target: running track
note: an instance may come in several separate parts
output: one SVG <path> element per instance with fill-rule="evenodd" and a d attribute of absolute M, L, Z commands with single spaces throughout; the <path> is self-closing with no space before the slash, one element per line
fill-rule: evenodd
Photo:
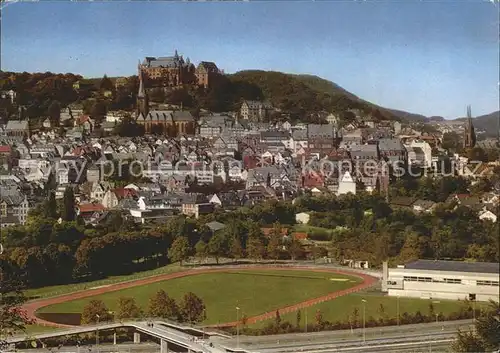
<path fill-rule="evenodd" d="M 241 268 L 199 269 L 159 275 L 97 288 L 70 293 L 65 295 L 27 302 L 23 307 L 30 319 L 35 320 L 37 324 L 56 327 L 72 327 L 69 325 L 64 325 L 40 319 L 36 317 L 35 312 L 40 308 L 73 300 L 81 299 L 106 293 L 167 280 L 205 273 L 224 272 L 238 272 L 248 270 L 305 270 L 315 272 L 323 272 L 346 275 L 361 278 L 363 282 L 350 288 L 330 293 L 326 295 L 289 306 L 283 307 L 278 309 L 281 314 L 292 312 L 345 295 L 356 292 L 369 287 L 378 282 L 377 278 L 365 274 L 335 269 L 320 269 L 301 266 L 282 267 L 264 266 L 253 266 Z M 251 324 L 260 321 L 275 317 L 276 309 L 269 312 L 248 318 L 247 323 Z M 236 326 L 237 322 L 231 322 L 215 326 L 219 327 L 227 327 Z"/>

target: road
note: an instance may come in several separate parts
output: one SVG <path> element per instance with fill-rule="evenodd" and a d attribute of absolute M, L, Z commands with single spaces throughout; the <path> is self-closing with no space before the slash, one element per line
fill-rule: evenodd
<path fill-rule="evenodd" d="M 129 344 L 105 345 L 107 344 L 100 345 L 98 350 L 95 346 L 83 346 L 79 347 L 73 346 L 63 347 L 59 349 L 57 348 L 52 348 L 51 350 L 47 348 L 38 348 L 26 350 L 18 350 L 15 352 L 38 353 L 99 353 L 160 353 L 160 345 L 152 343 L 145 343 L 137 344 L 127 343 Z M 169 353 L 179 353 L 174 351 L 170 350 Z M 8 351 L 5 353 L 9 353 Z"/>
<path fill-rule="evenodd" d="M 386 352 L 409 350 L 427 351 L 433 347 L 436 352 L 438 348 L 448 347 L 455 337 L 458 328 L 465 330 L 470 329 L 472 323 L 470 320 L 454 321 L 455 322 L 432 323 L 376 328 L 367 328 L 365 335 L 367 344 L 363 344 L 363 329 L 306 333 L 251 337 L 247 336 L 242 336 L 238 339 L 222 340 L 213 336 L 209 340 L 222 347 L 233 350 L 237 349 L 239 340 L 239 348 L 243 350 L 262 353 L 331 352 L 359 352 L 363 351 L 370 352 L 375 351 Z"/>

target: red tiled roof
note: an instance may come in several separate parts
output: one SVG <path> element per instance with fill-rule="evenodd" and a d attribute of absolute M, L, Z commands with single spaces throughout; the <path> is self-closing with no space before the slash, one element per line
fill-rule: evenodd
<path fill-rule="evenodd" d="M 98 204 L 89 203 L 85 204 L 81 204 L 76 207 L 79 209 L 80 213 L 87 213 L 92 212 L 101 211 L 105 210 L 105 208 L 102 204 Z"/>
<path fill-rule="evenodd" d="M 90 120 L 90 117 L 87 115 L 83 115 L 79 117 L 78 117 L 76 121 L 78 125 L 79 124 L 82 124 Z"/>
<path fill-rule="evenodd" d="M 308 238 L 308 234 L 307 233 L 299 232 L 295 232 L 293 233 L 292 234 L 292 238 L 296 240 L 306 240 Z"/>
<path fill-rule="evenodd" d="M 273 229 L 274 228 L 261 228 L 262 233 L 266 236 L 269 236 L 271 233 Z M 288 231 L 288 229 L 282 227 L 281 232 L 282 236 L 287 235 Z"/>
<path fill-rule="evenodd" d="M 1 146 L 0 147 L 0 153 L 10 153 L 11 151 L 11 146 L 7 145 L 3 145 Z"/>
<path fill-rule="evenodd" d="M 113 191 L 117 197 L 121 199 L 129 197 L 133 197 L 137 195 L 137 193 L 135 189 L 121 188 L 117 188 L 113 190 Z"/>

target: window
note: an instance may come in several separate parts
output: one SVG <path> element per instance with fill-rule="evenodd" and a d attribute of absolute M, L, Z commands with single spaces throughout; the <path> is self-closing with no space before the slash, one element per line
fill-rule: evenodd
<path fill-rule="evenodd" d="M 493 281 L 481 280 L 477 280 L 476 283 L 479 286 L 499 286 L 499 281 Z"/>
<path fill-rule="evenodd" d="M 422 282 L 433 282 L 433 279 L 429 277 L 419 277 L 409 276 L 405 276 L 404 279 L 404 281 Z"/>
<path fill-rule="evenodd" d="M 461 279 L 451 279 L 445 278 L 444 281 L 445 283 L 454 284 L 460 284 L 462 283 Z"/>

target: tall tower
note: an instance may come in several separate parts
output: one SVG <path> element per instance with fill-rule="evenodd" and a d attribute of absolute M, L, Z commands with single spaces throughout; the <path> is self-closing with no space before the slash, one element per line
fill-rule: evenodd
<path fill-rule="evenodd" d="M 138 117 L 141 113 L 145 119 L 148 114 L 149 112 L 149 101 L 147 93 L 145 89 L 144 84 L 143 71 L 142 73 L 140 62 L 138 66 L 139 89 L 137 96 L 137 115 Z"/>
<path fill-rule="evenodd" d="M 465 129 L 464 134 L 464 148 L 472 148 L 475 146 L 476 142 L 476 137 L 474 127 L 472 121 L 471 108 L 470 104 L 468 107 L 467 105 L 467 120 Z"/>

